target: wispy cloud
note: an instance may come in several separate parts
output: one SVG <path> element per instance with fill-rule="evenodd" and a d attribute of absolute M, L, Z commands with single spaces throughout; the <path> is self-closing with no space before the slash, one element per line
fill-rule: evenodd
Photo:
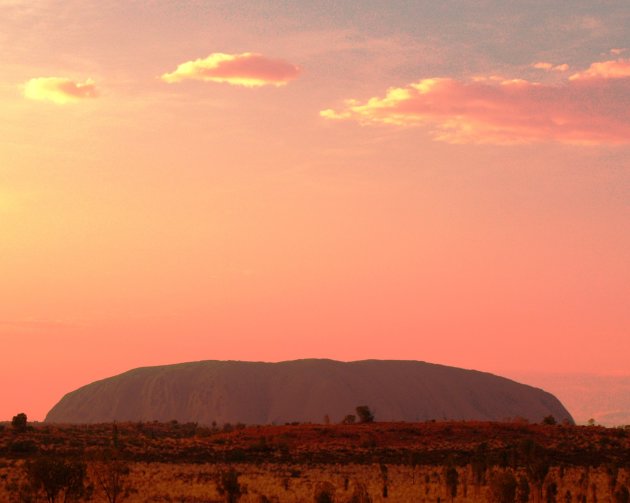
<path fill-rule="evenodd" d="M 547 62 L 538 62 L 531 65 L 534 68 L 546 71 L 551 71 L 564 72 L 569 69 L 569 64 L 561 64 L 555 65 L 551 63 Z"/>
<path fill-rule="evenodd" d="M 59 104 L 64 104 L 76 102 L 87 99 L 96 97 L 98 93 L 94 82 L 89 79 L 84 82 L 76 82 L 68 78 L 56 77 L 42 77 L 30 79 L 24 86 L 24 96 L 30 100 L 49 101 Z"/>
<path fill-rule="evenodd" d="M 576 73 L 559 84 L 546 84 L 519 79 L 476 78 L 470 81 L 462 81 L 449 78 L 428 78 L 405 86 L 388 89 L 384 97 L 374 97 L 364 102 L 350 99 L 338 110 L 329 109 L 319 112 L 321 116 L 329 119 L 357 121 L 362 124 L 387 124 L 403 126 L 424 126 L 429 128 L 435 139 L 453 143 L 485 143 L 506 144 L 545 141 L 586 144 L 613 144 L 630 143 L 630 59 L 594 63 L 585 71 Z"/>
<path fill-rule="evenodd" d="M 197 80 L 224 83 L 248 87 L 259 87 L 267 85 L 281 86 L 296 78 L 300 72 L 299 67 L 286 61 L 278 59 L 272 59 L 259 54 L 249 53 L 234 54 L 214 53 L 205 58 L 186 62 L 179 65 L 174 72 L 162 74 L 161 79 L 169 84 L 186 80 Z"/>

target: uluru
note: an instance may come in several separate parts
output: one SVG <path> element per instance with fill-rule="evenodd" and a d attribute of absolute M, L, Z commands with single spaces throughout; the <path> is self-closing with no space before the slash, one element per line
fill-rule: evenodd
<path fill-rule="evenodd" d="M 571 415 L 556 397 L 543 390 L 488 373 L 418 361 L 396 360 L 367 360 L 346 362 L 324 359 L 303 359 L 276 363 L 212 360 L 139 368 L 88 384 L 65 395 L 47 414 L 45 421 L 53 423 L 92 423 L 118 421 L 166 421 L 195 422 L 202 424 L 237 422 L 248 424 L 263 424 L 293 422 L 322 423 L 327 416 L 333 422 L 338 422 L 360 405 L 368 405 L 378 421 L 476 420 L 499 421 L 520 418 L 537 423 L 547 416 L 553 416 L 556 420 L 573 422 Z"/>

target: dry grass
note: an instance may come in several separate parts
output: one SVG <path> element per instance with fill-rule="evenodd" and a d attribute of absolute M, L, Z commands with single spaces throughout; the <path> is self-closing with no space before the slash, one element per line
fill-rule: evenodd
<path fill-rule="evenodd" d="M 372 502 L 424 502 L 448 501 L 461 502 L 491 502 L 490 484 L 496 471 L 506 471 L 529 480 L 530 493 L 529 502 L 624 502 L 623 493 L 630 485 L 630 438 L 627 430 L 592 427 L 530 425 L 521 423 L 447 423 L 344 425 L 300 425 L 239 428 L 230 432 L 221 432 L 192 425 L 149 423 L 67 426 L 38 425 L 21 434 L 6 426 L 0 433 L 0 503 L 27 502 L 30 493 L 25 467 L 30 461 L 44 455 L 83 460 L 87 465 L 87 485 L 93 488 L 92 496 L 81 500 L 99 503 L 107 501 L 94 476 L 95 462 L 105 450 L 112 450 L 129 465 L 130 472 L 125 484 L 131 490 L 124 502 L 171 502 L 196 503 L 229 500 L 221 488 L 222 475 L 234 470 L 238 475 L 240 502 L 315 502 L 318 493 L 327 492 L 336 503 L 366 503 L 366 493 Z M 456 485 L 448 486 L 447 469 L 455 470 Z"/>
<path fill-rule="evenodd" d="M 219 492 L 217 482 L 222 472 L 233 469 L 239 474 L 238 481 L 244 492 L 239 501 L 243 503 L 271 501 L 291 503 L 314 502 L 319 487 L 326 486 L 332 488 L 333 502 L 351 502 L 356 487 L 364 487 L 373 502 L 393 503 L 451 501 L 442 468 L 431 466 L 409 466 L 391 465 L 386 467 L 387 475 L 385 480 L 382 465 L 344 465 L 310 466 L 295 464 L 178 464 L 137 462 L 132 464 L 128 483 L 134 490 L 124 501 L 130 503 L 176 502 L 187 503 L 225 502 L 227 498 Z M 542 501 L 547 501 L 550 484 L 556 484 L 557 502 L 574 501 L 616 501 L 613 494 L 621 488 L 630 486 L 630 475 L 627 469 L 620 469 L 612 485 L 609 471 L 605 467 L 593 468 L 578 467 L 566 468 L 554 467 L 549 471 L 542 485 Z M 458 475 L 457 493 L 452 502 L 491 502 L 488 483 L 475 485 L 471 466 L 457 467 Z M 0 501 L 7 502 L 19 501 L 16 488 L 26 483 L 20 460 L 6 464 L 0 468 L 0 477 L 5 483 L 0 485 Z M 103 493 L 96 488 L 90 502 L 107 503 Z M 537 489 L 532 486 L 529 501 L 537 501 Z M 516 476 L 525 475 L 524 470 L 514 470 Z M 385 485 L 388 497 L 382 497 Z M 491 479 L 490 475 L 493 468 L 487 474 L 487 480 Z"/>

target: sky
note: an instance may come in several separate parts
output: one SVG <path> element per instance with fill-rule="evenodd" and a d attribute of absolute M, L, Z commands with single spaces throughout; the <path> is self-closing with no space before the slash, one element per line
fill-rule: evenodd
<path fill-rule="evenodd" d="M 0 382 L 0 420 L 22 412 L 39 421 L 67 391 L 135 367 L 207 359 L 273 361 L 316 357 L 340 359 L 414 359 L 517 376 L 540 374 L 628 376 L 630 347 L 630 11 L 626 0 L 552 0 L 336 1 L 0 0 Z"/>

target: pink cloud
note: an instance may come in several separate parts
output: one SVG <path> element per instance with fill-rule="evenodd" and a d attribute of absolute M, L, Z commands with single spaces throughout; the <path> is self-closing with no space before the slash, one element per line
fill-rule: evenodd
<path fill-rule="evenodd" d="M 268 85 L 281 86 L 296 78 L 300 72 L 299 67 L 283 60 L 268 58 L 262 55 L 253 53 L 244 53 L 232 55 L 221 53 L 213 53 L 206 58 L 186 62 L 179 65 L 174 72 L 162 74 L 161 79 L 168 83 L 172 83 L 187 80 L 196 80 L 226 83 L 248 87 L 258 87 Z"/>
<path fill-rule="evenodd" d="M 326 109 L 319 114 L 328 119 L 353 120 L 363 124 L 388 124 L 402 126 L 423 126 L 429 129 L 435 139 L 453 143 L 488 143 L 505 144 L 547 141 L 587 144 L 613 144 L 630 143 L 630 67 L 626 61 L 596 63 L 584 72 L 575 75 L 561 84 L 546 84 L 519 79 L 503 80 L 477 78 L 471 81 L 461 81 L 450 78 L 424 79 L 403 87 L 390 88 L 383 97 L 374 97 L 364 102 L 348 99 L 340 110 Z"/>
<path fill-rule="evenodd" d="M 550 63 L 546 62 L 539 62 L 532 64 L 532 67 L 538 69 L 546 70 L 550 70 L 552 69 L 554 65 Z"/>
<path fill-rule="evenodd" d="M 531 65 L 534 68 L 546 71 L 552 71 L 563 72 L 569 69 L 569 64 L 563 64 L 555 65 L 551 63 L 545 62 L 538 62 Z"/>
<path fill-rule="evenodd" d="M 630 59 L 619 59 L 617 60 L 613 60 L 593 63 L 587 70 L 575 74 L 570 77 L 571 80 L 596 79 L 630 79 Z"/>
<path fill-rule="evenodd" d="M 29 99 L 43 101 L 51 101 L 58 104 L 64 104 L 97 97 L 97 92 L 96 87 L 93 81 L 89 79 L 82 83 L 67 78 L 57 77 L 43 77 L 30 79 L 24 86 L 24 96 Z"/>

